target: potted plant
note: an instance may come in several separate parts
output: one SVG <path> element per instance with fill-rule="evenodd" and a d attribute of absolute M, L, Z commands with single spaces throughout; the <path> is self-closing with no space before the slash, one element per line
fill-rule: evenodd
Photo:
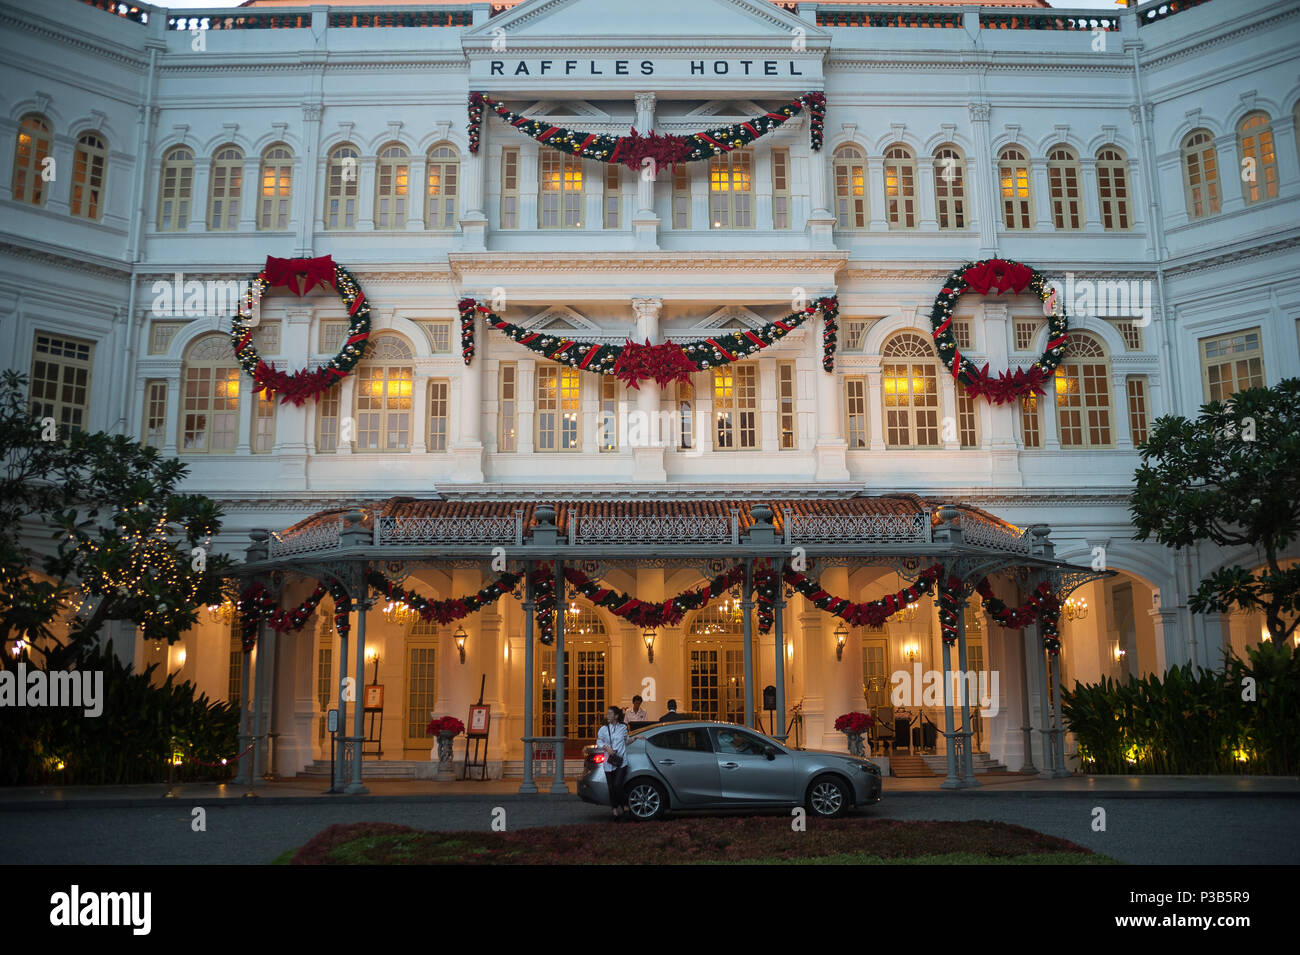
<path fill-rule="evenodd" d="M 864 748 L 863 737 L 874 723 L 874 718 L 869 714 L 856 711 L 838 716 L 833 727 L 837 730 L 846 734 L 849 754 L 864 758 L 867 754 Z"/>
<path fill-rule="evenodd" d="M 431 719 L 426 727 L 426 734 L 437 737 L 436 751 L 438 763 L 438 779 L 449 779 L 454 777 L 452 768 L 453 750 L 452 740 L 465 730 L 464 723 L 452 715 Z M 434 758 L 435 750 L 431 750 L 431 759 Z"/>

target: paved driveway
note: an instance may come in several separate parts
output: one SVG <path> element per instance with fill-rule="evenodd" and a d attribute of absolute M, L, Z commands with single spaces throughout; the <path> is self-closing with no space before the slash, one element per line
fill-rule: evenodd
<path fill-rule="evenodd" d="M 494 808 L 504 808 L 507 828 L 604 821 L 607 811 L 565 796 L 535 797 L 484 794 L 409 801 L 378 799 L 362 804 L 249 805 L 214 802 L 207 812 L 207 832 L 192 832 L 190 806 L 0 811 L 0 863 L 91 864 L 255 864 L 269 862 L 284 851 L 298 847 L 328 824 L 380 820 L 428 829 L 490 829 Z M 1139 864 L 1296 864 L 1300 836 L 1300 802 L 1284 796 L 1129 796 L 1089 793 L 988 793 L 972 794 L 906 793 L 890 797 L 866 814 L 883 818 L 926 820 L 988 819 L 1015 823 L 1078 843 L 1125 862 Z M 1106 812 L 1106 832 L 1094 832 L 1091 826 L 1097 806 Z"/>

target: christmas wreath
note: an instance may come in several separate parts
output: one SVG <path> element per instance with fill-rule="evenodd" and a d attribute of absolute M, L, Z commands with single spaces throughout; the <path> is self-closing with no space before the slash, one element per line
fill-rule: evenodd
<path fill-rule="evenodd" d="M 462 348 L 467 364 L 474 352 L 473 323 L 475 310 L 483 315 L 487 325 L 534 352 L 553 361 L 593 373 L 616 376 L 630 387 L 638 388 L 641 381 L 654 379 L 662 388 L 673 382 L 687 382 L 692 373 L 740 360 L 776 343 L 820 312 L 823 320 L 823 367 L 828 372 L 833 372 L 837 338 L 838 299 L 833 295 L 819 298 L 781 320 L 770 322 L 756 330 L 744 330 L 680 344 L 667 341 L 659 345 L 641 344 L 628 340 L 622 345 L 585 342 L 526 328 L 507 322 L 470 297 L 458 302 L 462 326 Z"/>
<path fill-rule="evenodd" d="M 371 328 L 369 302 L 352 274 L 327 256 L 308 259 L 284 259 L 268 256 L 263 271 L 251 281 L 249 291 L 232 320 L 231 341 L 241 368 L 254 379 L 254 392 L 278 393 L 283 401 L 299 405 L 309 398 L 316 399 L 337 381 L 347 376 L 365 354 Z M 337 292 L 349 315 L 349 327 L 340 351 L 326 363 L 313 370 L 305 369 L 289 374 L 266 363 L 258 353 L 253 340 L 253 329 L 260 320 L 260 301 L 269 288 L 284 287 L 299 296 L 318 286 L 327 286 Z"/>
<path fill-rule="evenodd" d="M 1043 274 L 1024 264 L 1004 259 L 989 259 L 970 263 L 952 271 L 934 302 L 931 313 L 932 334 L 938 355 L 955 379 L 963 385 L 972 397 L 984 397 L 993 404 L 1004 404 L 1022 397 L 1044 393 L 1043 386 L 1061 362 L 1068 340 L 1068 320 L 1064 306 L 1054 289 Z M 960 353 L 952 328 L 954 309 L 960 296 L 969 291 L 982 294 L 1020 293 L 1028 289 L 1042 299 L 1050 328 L 1045 352 L 1027 368 L 1001 371 L 995 378 L 989 371 L 988 364 L 978 368 Z"/>
<path fill-rule="evenodd" d="M 878 626 L 895 613 L 914 603 L 931 590 L 942 571 L 941 565 L 934 565 L 920 572 L 917 582 L 895 593 L 873 601 L 858 603 L 837 597 L 822 589 L 818 580 L 788 569 L 784 573 L 784 580 L 805 597 L 819 609 L 844 620 L 851 626 Z"/>
<path fill-rule="evenodd" d="M 810 116 L 810 142 L 814 152 L 822 147 L 826 98 L 823 92 L 811 90 L 773 112 L 764 113 L 741 122 L 684 136 L 662 135 L 649 131 L 644 136 L 632 127 L 630 134 L 621 136 L 594 133 L 555 126 L 511 111 L 497 100 L 478 91 L 470 93 L 468 111 L 468 138 L 470 153 L 478 153 L 484 110 L 490 109 L 509 125 L 538 142 L 565 153 L 611 164 L 623 164 L 639 172 L 646 157 L 651 159 L 657 168 L 683 162 L 699 161 L 748 145 L 806 110 Z"/>
<path fill-rule="evenodd" d="M 377 571 L 371 571 L 366 575 L 369 585 L 384 595 L 388 600 L 405 605 L 419 614 L 423 620 L 445 625 L 477 612 L 494 603 L 503 595 L 512 591 L 522 577 L 522 573 L 506 573 L 474 594 L 463 597 L 438 600 L 430 600 L 412 590 L 408 591 L 399 587 L 391 580 Z"/>

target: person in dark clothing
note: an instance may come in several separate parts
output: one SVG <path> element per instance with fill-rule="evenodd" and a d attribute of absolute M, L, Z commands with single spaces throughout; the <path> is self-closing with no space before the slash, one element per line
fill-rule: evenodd
<path fill-rule="evenodd" d="M 677 701 L 674 699 L 670 699 L 666 702 L 667 711 L 659 720 L 659 722 L 667 722 L 687 719 L 687 717 L 677 713 Z"/>

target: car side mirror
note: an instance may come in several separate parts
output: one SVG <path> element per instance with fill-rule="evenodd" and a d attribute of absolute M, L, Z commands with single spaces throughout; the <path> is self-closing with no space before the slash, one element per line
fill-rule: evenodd
<path fill-rule="evenodd" d="M 771 761 L 775 760 L 777 753 L 776 749 L 769 745 L 765 747 L 764 752 L 767 760 Z"/>

